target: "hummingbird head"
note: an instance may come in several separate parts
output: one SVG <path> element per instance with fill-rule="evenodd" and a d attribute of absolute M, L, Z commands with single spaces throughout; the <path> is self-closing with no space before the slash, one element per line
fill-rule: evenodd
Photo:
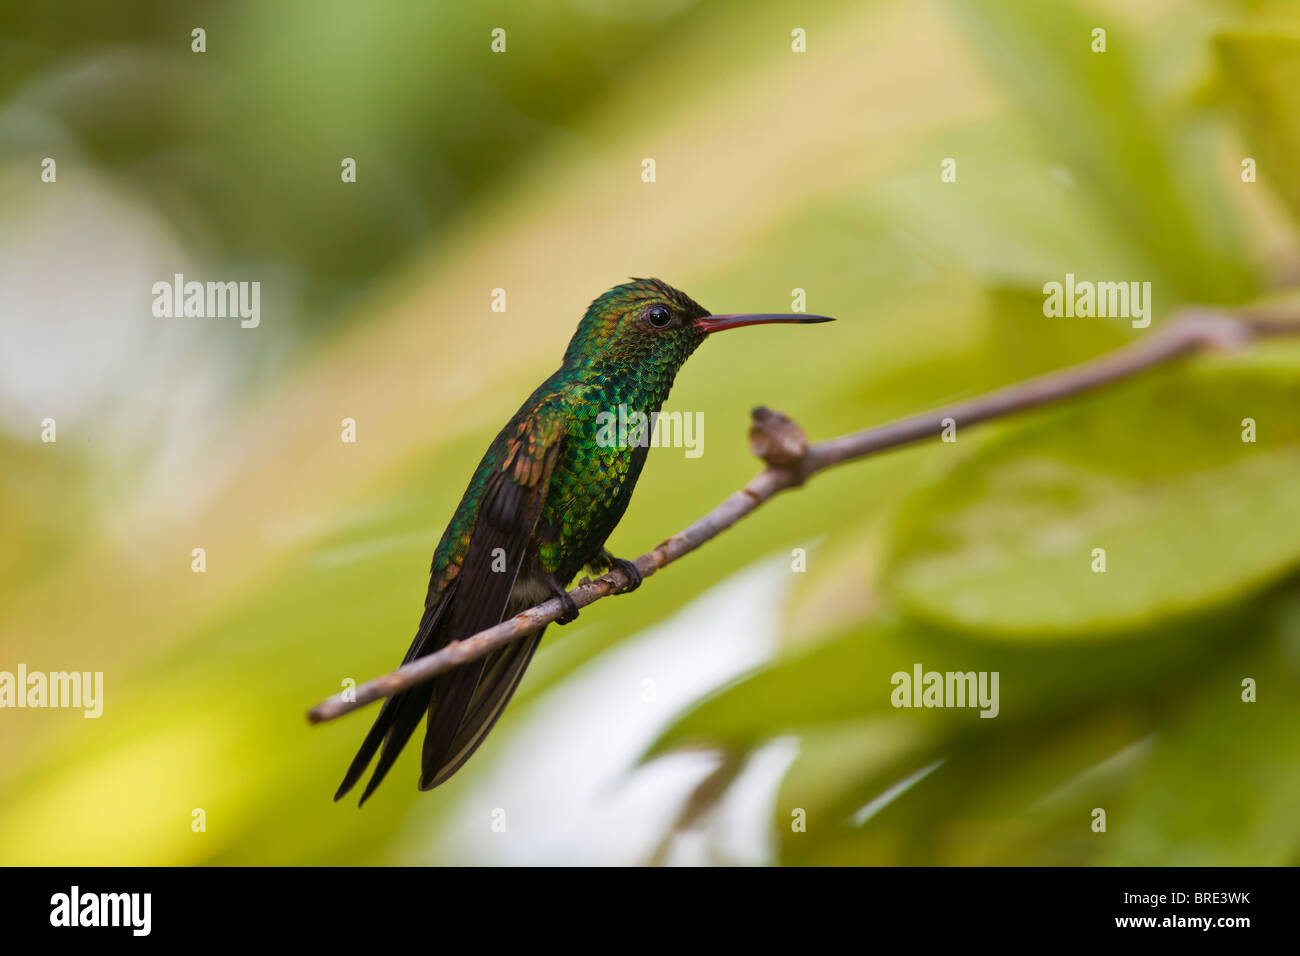
<path fill-rule="evenodd" d="M 807 323 L 833 321 L 829 317 L 803 314 L 739 314 L 714 316 L 684 293 L 658 279 L 635 278 L 604 293 L 591 303 L 569 344 L 564 357 L 565 366 L 599 365 L 651 373 L 667 373 L 668 381 L 708 335 L 721 330 L 757 324 L 784 323 Z"/>

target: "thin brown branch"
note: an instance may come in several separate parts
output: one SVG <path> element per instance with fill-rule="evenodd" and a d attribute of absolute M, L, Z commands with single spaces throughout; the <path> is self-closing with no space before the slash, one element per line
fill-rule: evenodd
<path fill-rule="evenodd" d="M 780 413 L 756 408 L 750 432 L 750 446 L 768 467 L 706 515 L 635 560 L 644 579 L 712 539 L 784 489 L 800 485 L 815 474 L 832 466 L 939 435 L 948 419 L 961 428 L 1083 394 L 1201 351 L 1233 351 L 1262 336 L 1300 335 L 1300 325 L 1271 317 L 1189 310 L 1139 342 L 1090 361 L 1009 386 L 963 402 L 809 446 L 799 426 Z M 555 597 L 493 626 L 358 686 L 354 692 L 335 694 L 307 712 L 312 724 L 331 720 L 480 657 L 497 648 L 536 631 L 560 617 L 564 608 Z M 568 593 L 579 609 L 604 598 L 629 583 L 622 570 L 614 570 L 599 578 L 581 583 Z"/>

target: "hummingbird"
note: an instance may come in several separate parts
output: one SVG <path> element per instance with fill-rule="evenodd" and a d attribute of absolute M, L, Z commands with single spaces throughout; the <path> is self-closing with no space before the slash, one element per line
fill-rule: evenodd
<path fill-rule="evenodd" d="M 720 331 L 761 324 L 827 322 L 830 317 L 805 314 L 713 314 L 662 280 L 637 278 L 602 293 L 585 311 L 557 369 L 526 400 L 493 441 L 479 463 L 433 555 L 424 612 L 403 664 L 422 657 L 555 596 L 563 603 L 559 625 L 575 620 L 579 611 L 565 587 L 584 568 L 597 575 L 617 566 L 628 576 L 627 593 L 641 585 L 641 575 L 633 562 L 613 556 L 604 545 L 624 514 L 645 463 L 650 442 L 634 437 L 615 445 L 601 415 L 625 407 L 649 417 L 660 410 L 682 365 L 707 337 Z M 357 784 L 378 751 L 378 761 L 358 804 L 363 804 L 383 780 L 421 720 L 427 717 L 418 789 L 430 790 L 445 782 L 475 753 L 506 707 L 542 638 L 544 629 L 386 699 L 335 795 L 337 802 Z"/>

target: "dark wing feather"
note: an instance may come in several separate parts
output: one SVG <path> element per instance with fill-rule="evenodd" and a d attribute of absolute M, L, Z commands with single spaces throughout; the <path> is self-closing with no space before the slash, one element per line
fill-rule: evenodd
<path fill-rule="evenodd" d="M 485 658 L 486 664 L 475 695 L 444 757 L 439 757 L 436 765 L 431 759 L 428 766 L 436 767 L 431 777 L 422 775 L 421 790 L 433 789 L 448 779 L 465 763 L 487 736 L 514 693 L 544 633 L 544 628 L 492 653 Z"/>
<path fill-rule="evenodd" d="M 520 423 L 516 433 L 509 441 L 501 469 L 493 476 L 485 493 L 471 537 L 463 569 L 458 576 L 459 590 L 451 610 L 446 631 L 448 641 L 465 638 L 504 619 L 517 575 L 528 554 L 545 501 L 553 467 L 562 447 L 565 421 L 560 411 L 540 410 Z M 421 789 L 429 789 L 448 778 L 472 753 L 495 722 L 521 676 L 541 635 L 537 634 L 439 676 L 433 682 L 434 691 L 422 756 Z"/>
<path fill-rule="evenodd" d="M 403 664 L 501 621 L 543 507 L 550 476 L 564 436 L 564 416 L 557 410 L 539 410 L 520 421 L 504 443 L 501 468 L 488 479 L 463 566 L 426 609 Z M 539 633 L 444 675 L 387 698 L 336 793 L 337 801 L 357 783 L 378 750 L 381 755 L 359 802 L 364 803 L 386 775 L 426 712 L 430 718 L 425 743 L 422 782 L 436 776 L 439 783 L 463 763 L 489 730 L 512 693 L 540 637 Z M 469 735 L 476 741 L 466 752 L 462 741 Z M 449 750 L 456 766 L 444 769 Z"/>

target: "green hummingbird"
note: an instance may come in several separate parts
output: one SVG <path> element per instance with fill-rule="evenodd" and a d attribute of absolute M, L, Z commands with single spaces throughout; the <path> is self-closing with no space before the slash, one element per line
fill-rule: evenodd
<path fill-rule="evenodd" d="M 602 413 L 616 414 L 620 406 L 649 416 L 659 411 L 680 368 L 707 336 L 718 331 L 757 324 L 826 322 L 830 317 L 804 314 L 711 314 L 691 298 L 658 279 L 634 279 L 604 293 L 591 303 L 568 345 L 559 368 L 534 391 L 495 438 L 477 468 L 433 556 L 424 613 L 403 664 L 474 634 L 554 595 L 566 605 L 558 624 L 570 623 L 579 613 L 565 587 L 584 567 L 596 574 L 619 566 L 629 578 L 628 592 L 640 585 L 641 575 L 632 562 L 612 556 L 604 544 L 625 512 L 647 456 L 650 436 L 614 444 Z M 449 779 L 479 747 L 511 698 L 544 633 L 539 631 L 386 700 L 334 796 L 337 801 L 355 785 L 379 750 L 379 760 L 359 802 L 363 804 L 384 778 L 423 716 L 427 715 L 419 789 L 430 790 Z"/>

